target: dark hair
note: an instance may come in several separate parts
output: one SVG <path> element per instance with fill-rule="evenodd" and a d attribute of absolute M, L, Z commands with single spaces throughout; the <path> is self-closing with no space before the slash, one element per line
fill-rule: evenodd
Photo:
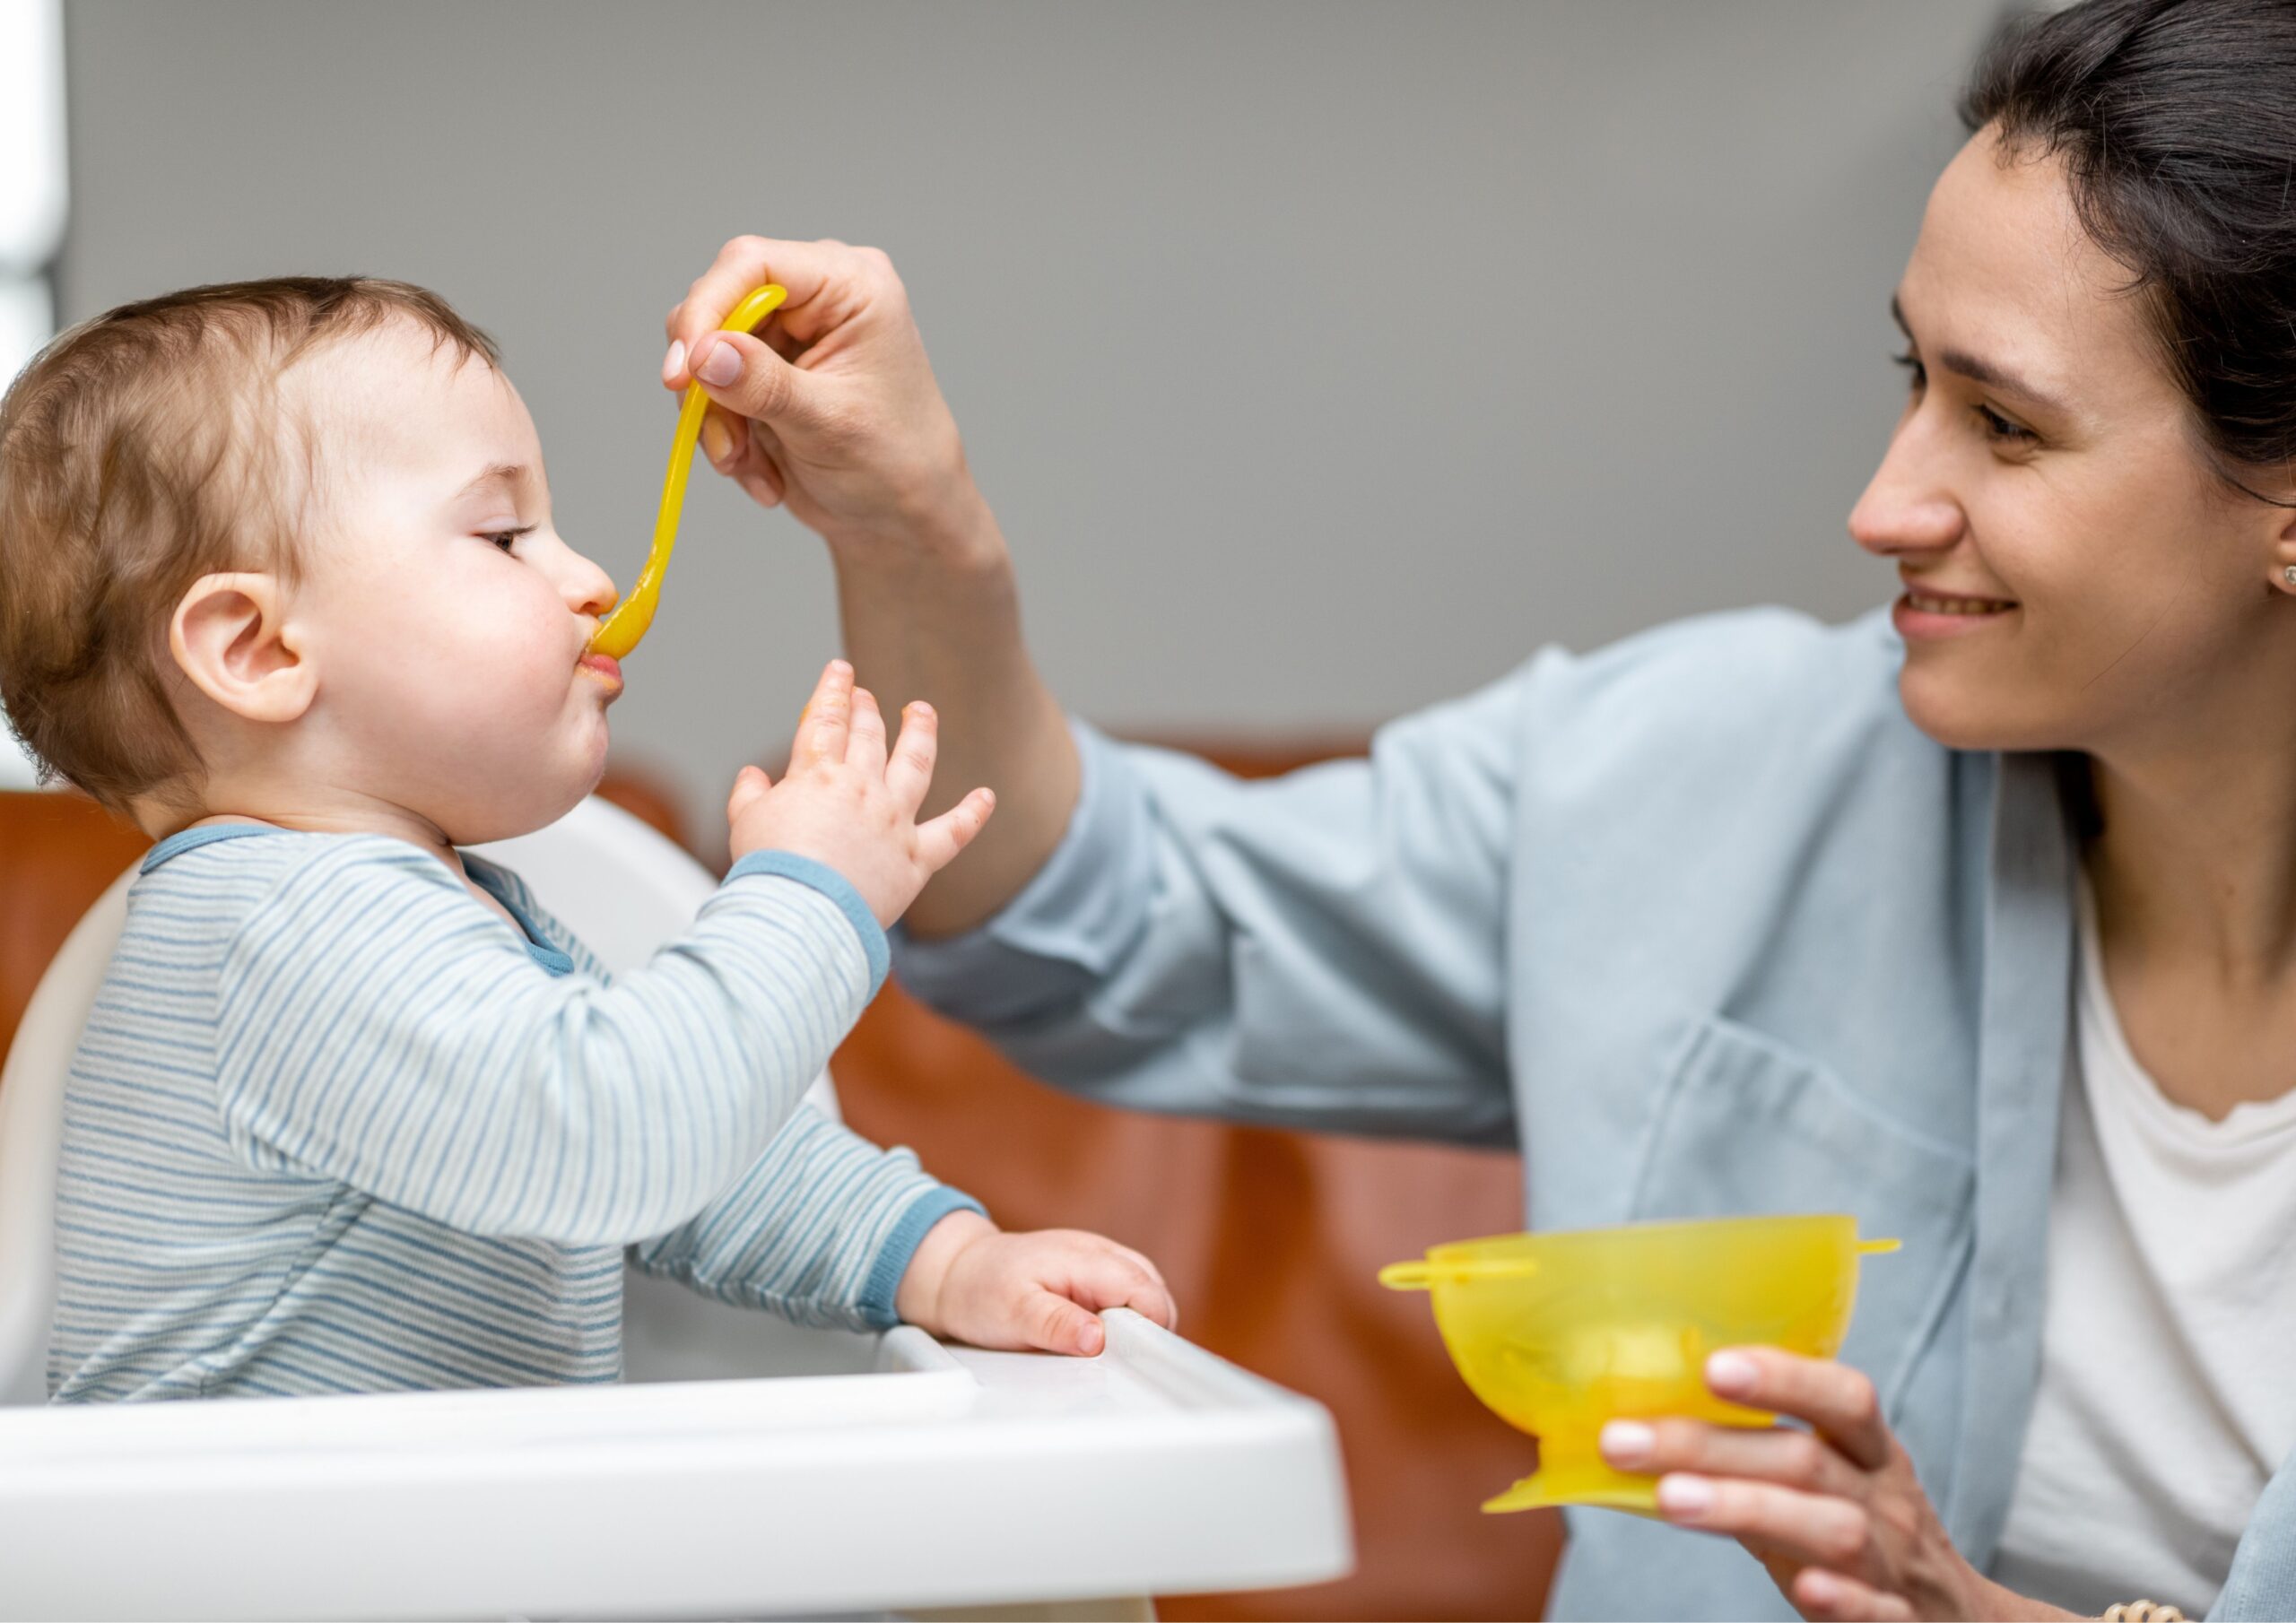
<path fill-rule="evenodd" d="M 2053 155 L 2063 161 L 2080 221 L 2100 247 L 2131 272 L 2130 290 L 2146 299 L 2162 352 L 2228 481 L 2266 500 L 2239 479 L 2242 471 L 2296 464 L 2296 0 L 2088 0 L 2067 10 L 2012 22 L 1985 52 L 1961 102 L 1962 117 L 1972 132 L 1994 124 L 2010 152 Z"/>

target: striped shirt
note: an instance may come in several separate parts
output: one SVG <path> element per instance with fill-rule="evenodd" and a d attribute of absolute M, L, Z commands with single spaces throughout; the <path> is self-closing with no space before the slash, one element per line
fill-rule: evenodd
<path fill-rule="evenodd" d="M 620 1374 L 623 1263 L 804 1323 L 874 1329 L 892 1324 L 894 1289 L 927 1228 L 972 1202 L 798 1103 L 884 976 L 885 938 L 850 885 L 825 866 L 780 852 L 745 857 L 683 936 L 641 969 L 613 980 L 508 871 L 466 857 L 468 872 L 524 928 L 486 907 L 436 858 L 398 840 L 230 825 L 189 830 L 155 846 L 129 895 L 126 925 L 68 1078 L 57 1209 L 57 1293 L 48 1380 L 55 1402 L 613 1381 Z"/>

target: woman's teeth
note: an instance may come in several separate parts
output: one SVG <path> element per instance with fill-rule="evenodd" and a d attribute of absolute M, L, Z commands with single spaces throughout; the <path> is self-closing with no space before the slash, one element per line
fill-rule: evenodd
<path fill-rule="evenodd" d="M 1952 615 L 1974 616 L 1999 612 L 2015 605 L 2008 601 L 1967 598 L 1936 598 L 1909 591 L 1907 596 L 1910 606 L 1919 612 Z"/>

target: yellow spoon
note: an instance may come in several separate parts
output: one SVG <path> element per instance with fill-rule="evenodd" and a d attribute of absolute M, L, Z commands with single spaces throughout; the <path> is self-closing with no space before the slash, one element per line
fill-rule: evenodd
<path fill-rule="evenodd" d="M 645 636 L 654 618 L 664 573 L 674 548 L 696 441 L 709 400 L 698 382 L 686 389 L 675 430 L 649 553 L 637 583 L 594 634 L 588 650 L 619 660 L 627 656 Z M 748 294 L 729 314 L 719 331 L 747 333 L 753 330 L 787 298 L 786 288 L 770 283 Z"/>

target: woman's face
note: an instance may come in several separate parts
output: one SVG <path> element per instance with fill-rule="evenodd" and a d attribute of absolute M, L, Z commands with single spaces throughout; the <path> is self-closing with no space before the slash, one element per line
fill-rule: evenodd
<path fill-rule="evenodd" d="M 1971 749 L 2079 749 L 2109 755 L 2239 726 L 2248 708 L 2296 690 L 2296 602 L 2275 588 L 2292 515 L 2230 489 L 2204 457 L 2196 415 L 2161 363 L 2142 299 L 2126 291 L 2130 277 L 2083 231 L 2057 160 L 2003 152 L 1988 130 L 1969 143 L 1936 182 L 1895 303 L 1907 336 L 1908 401 L 1883 461 L 1848 519 L 1859 544 L 1896 560 L 1906 589 L 1893 612 L 1907 644 L 1900 693 L 1914 723 L 1945 744 Z"/>

